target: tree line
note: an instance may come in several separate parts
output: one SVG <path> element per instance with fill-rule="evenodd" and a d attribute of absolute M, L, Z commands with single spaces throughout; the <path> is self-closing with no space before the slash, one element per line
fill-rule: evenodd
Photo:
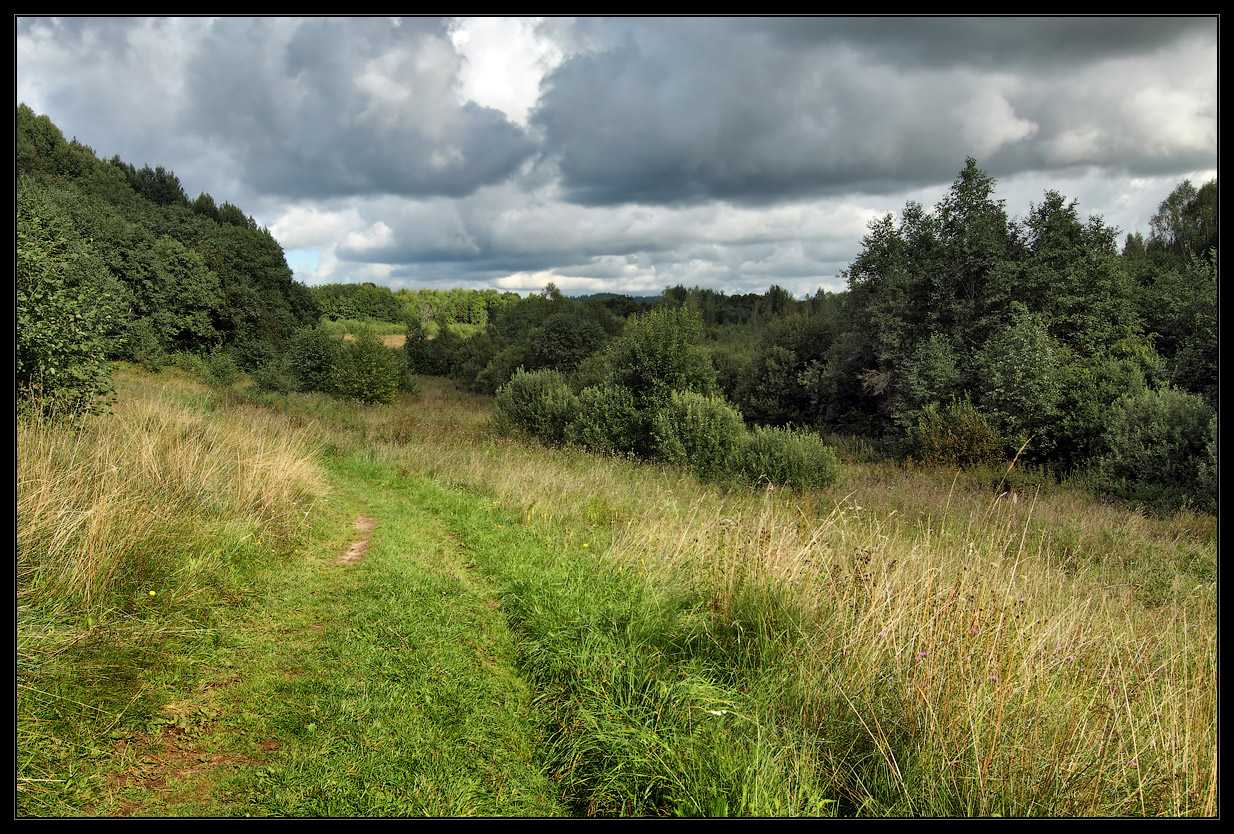
<path fill-rule="evenodd" d="M 1217 183 L 1181 183 L 1161 204 L 1147 236 L 1120 234 L 1098 217 L 1081 218 L 1077 202 L 1050 190 L 1018 220 L 995 195 L 995 181 L 969 158 L 947 194 L 932 210 L 915 203 L 873 222 L 846 274 L 847 292 L 799 299 L 777 286 L 758 296 L 729 296 L 708 289 L 668 287 L 655 306 L 685 310 L 698 328 L 678 322 L 678 333 L 697 333 L 715 385 L 678 390 L 723 397 L 752 426 L 793 427 L 863 436 L 898 460 L 956 466 L 1034 465 L 1134 503 L 1166 509 L 1186 505 L 1215 512 L 1217 489 Z M 560 391 L 563 383 L 585 411 L 585 391 L 609 390 L 603 409 L 614 423 L 642 413 L 641 441 L 627 439 L 614 448 L 656 457 L 650 424 L 655 412 L 613 394 L 613 347 L 639 312 L 615 315 L 616 299 L 569 300 L 551 287 L 494 315 L 485 331 L 465 340 L 447 334 L 429 342 L 414 323 L 406 347 L 415 372 L 450 376 L 462 386 L 497 394 L 521 372 L 550 400 L 576 405 Z M 554 427 L 543 434 L 553 442 L 566 438 Z"/>
<path fill-rule="evenodd" d="M 569 299 L 554 287 L 526 298 L 493 290 L 393 290 L 373 284 L 306 286 L 294 281 L 279 244 L 239 208 L 204 194 L 190 201 L 172 171 L 98 159 L 89 147 L 66 139 L 49 119 L 20 104 L 17 111 L 16 280 L 17 388 L 23 406 L 62 412 L 96 411 L 109 389 L 108 362 L 125 359 L 156 368 L 171 361 L 202 365 L 224 378 L 244 369 L 265 390 L 320 391 L 366 401 L 391 401 L 399 390 L 414 391 L 416 374 L 447 376 L 465 388 L 497 395 L 508 424 L 531 431 L 533 422 L 513 414 L 558 414 L 535 431 L 547 440 L 700 465 L 720 452 L 690 452 L 680 426 L 732 437 L 733 414 L 749 427 L 859 435 L 898 460 L 957 466 L 991 465 L 1014 458 L 1145 506 L 1216 508 L 1218 183 L 1182 183 L 1163 200 L 1146 236 L 1120 234 L 1053 190 L 1016 219 L 995 196 L 995 181 L 969 158 L 945 197 L 930 210 L 910 201 L 899 214 L 876 219 L 846 274 L 847 290 L 799 299 L 777 285 L 764 293 L 729 295 L 712 289 L 671 287 L 655 299 L 608 294 Z M 392 352 L 369 334 L 343 343 L 319 324 L 330 319 L 395 322 L 407 329 L 404 349 Z"/>
<path fill-rule="evenodd" d="M 297 331 L 318 321 L 318 309 L 307 287 L 294 281 L 281 248 L 271 235 L 229 202 L 220 209 L 208 194 L 189 202 L 176 176 L 160 167 L 137 169 L 117 158 L 101 161 L 88 146 L 66 139 L 50 120 L 19 104 L 16 117 L 16 225 L 17 389 L 24 402 L 57 411 L 90 411 L 108 391 L 108 362 L 123 359 L 158 367 L 178 353 L 205 354 L 224 364 L 250 369 L 274 362 Z"/>

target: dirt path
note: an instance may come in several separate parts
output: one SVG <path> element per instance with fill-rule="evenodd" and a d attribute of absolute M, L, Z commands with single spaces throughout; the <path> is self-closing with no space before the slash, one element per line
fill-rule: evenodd
<path fill-rule="evenodd" d="M 346 565 L 358 563 L 369 552 L 370 544 L 368 539 L 354 540 L 344 553 L 337 557 L 336 564 Z M 371 533 L 376 527 L 376 521 L 369 515 L 358 515 L 352 525 L 353 530 L 363 533 Z"/>

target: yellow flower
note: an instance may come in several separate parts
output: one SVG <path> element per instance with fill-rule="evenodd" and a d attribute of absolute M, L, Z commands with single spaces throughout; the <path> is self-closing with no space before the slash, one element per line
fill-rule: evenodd
<path fill-rule="evenodd" d="M 152 591 L 149 591 L 149 596 L 153 597 L 156 596 L 156 592 L 154 590 L 150 590 Z"/>

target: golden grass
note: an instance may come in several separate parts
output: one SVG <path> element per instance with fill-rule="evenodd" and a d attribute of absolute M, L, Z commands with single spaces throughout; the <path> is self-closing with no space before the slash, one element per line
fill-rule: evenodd
<path fill-rule="evenodd" d="M 406 334 L 384 334 L 378 337 L 384 345 L 389 348 L 404 348 L 406 340 Z M 342 338 L 346 341 L 354 341 L 356 337 L 354 333 L 345 333 Z"/>
<path fill-rule="evenodd" d="M 1216 600 L 1214 527 L 1200 516 L 1155 520 L 1057 486 L 1044 495 L 996 495 L 988 485 L 965 484 L 955 473 L 894 470 L 885 466 L 848 466 L 846 484 L 824 493 L 720 491 L 676 470 L 595 456 L 575 449 L 549 450 L 483 434 L 489 401 L 452 391 L 448 382 L 423 380 L 424 395 L 413 408 L 369 417 L 363 433 L 373 455 L 411 471 L 482 490 L 530 518 L 607 526 L 612 538 L 604 557 L 673 581 L 709 587 L 717 607 L 735 606 L 743 588 L 769 584 L 790 595 L 806 616 L 800 666 L 814 705 L 802 708 L 802 723 L 820 730 L 837 702 L 862 725 L 901 784 L 905 808 L 928 813 L 1207 815 L 1216 814 Z"/>
<path fill-rule="evenodd" d="M 725 491 L 671 468 L 525 444 L 487 434 L 492 399 L 463 393 L 445 380 L 421 379 L 422 394 L 385 406 L 354 407 L 319 395 L 272 397 L 273 410 L 228 405 L 226 420 L 183 400 L 193 395 L 184 381 L 164 389 L 120 375 L 118 414 L 75 435 L 35 422 L 18 426 L 18 599 L 45 583 L 70 587 L 87 598 L 125 559 L 150 547 L 177 517 L 241 518 L 252 531 L 288 524 L 320 487 L 308 450 L 314 438 L 417 475 L 482 492 L 530 520 L 560 522 L 563 535 L 607 538 L 602 557 L 664 583 L 679 583 L 707 592 L 716 611 L 740 620 L 750 588 L 769 588 L 798 610 L 801 635 L 784 671 L 797 707 L 784 717 L 816 746 L 815 765 L 840 796 L 859 798 L 870 789 L 870 771 L 856 764 L 859 741 L 872 750 L 905 814 L 1216 815 L 1217 626 L 1215 522 L 1185 513 L 1164 521 L 1096 502 L 1067 487 L 1016 495 L 952 473 L 847 464 L 843 485 L 817 493 Z"/>
<path fill-rule="evenodd" d="M 122 370 L 116 374 L 118 396 L 113 415 L 85 419 L 72 425 L 23 418 L 17 425 L 17 569 L 19 602 L 57 600 L 62 604 L 94 608 L 110 591 L 121 574 L 139 562 L 187 572 L 220 555 L 211 538 L 221 528 L 240 541 L 264 534 L 273 538 L 297 526 L 324 484 L 312 455 L 312 438 L 302 429 L 294 429 L 266 410 L 240 405 L 212 414 L 203 386 L 171 376 L 156 384 L 148 376 Z"/>

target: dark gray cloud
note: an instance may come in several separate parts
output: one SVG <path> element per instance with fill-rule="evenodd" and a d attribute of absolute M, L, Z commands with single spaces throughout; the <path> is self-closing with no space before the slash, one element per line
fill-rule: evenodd
<path fill-rule="evenodd" d="M 944 180 L 971 154 L 998 175 L 1097 163 L 1139 174 L 1161 173 L 1165 158 L 1193 167 L 1215 164 L 1215 144 L 1193 136 L 1164 136 L 1153 124 L 1171 116 L 1191 124 L 1198 114 L 1141 108 L 1139 119 L 1128 103 L 1155 83 L 1169 89 L 1186 79 L 1173 75 L 1128 79 L 1120 62 L 1195 41 L 1215 46 L 1215 19 L 992 19 L 650 20 L 583 20 L 573 35 L 582 48 L 547 77 L 533 124 L 543 131 L 545 151 L 557 162 L 567 198 L 588 205 L 625 202 L 680 203 L 716 199 L 755 203 L 850 192 L 888 193 Z M 1215 76 L 1204 77 L 1215 109 Z"/>
<path fill-rule="evenodd" d="M 512 175 L 536 149 L 525 131 L 496 110 L 461 100 L 457 93 L 458 57 L 443 20 L 411 19 L 394 23 L 385 19 L 67 19 L 19 20 L 18 35 L 42 46 L 55 44 L 58 78 L 42 87 L 43 105 L 57 120 L 65 115 L 100 128 L 94 140 L 138 164 L 167 164 L 178 142 L 191 148 L 193 157 L 211 156 L 211 167 L 225 166 L 228 178 L 254 194 L 318 198 L 358 194 L 463 195 Z M 180 167 L 181 179 L 196 173 L 192 162 Z M 36 72 L 31 61 L 19 61 L 19 84 L 28 64 Z"/>
<path fill-rule="evenodd" d="M 442 21 L 409 20 L 397 26 L 380 19 L 298 21 L 285 38 L 272 37 L 269 21 L 226 19 L 214 21 L 195 44 L 186 72 L 186 94 L 195 106 L 184 115 L 184 128 L 234 151 L 245 179 L 261 190 L 294 197 L 321 197 L 351 194 L 381 194 L 462 196 L 511 175 L 534 149 L 524 132 L 496 110 L 458 101 L 454 87 L 459 63 Z"/>
<path fill-rule="evenodd" d="M 754 20 L 749 26 L 765 33 L 780 47 L 810 50 L 822 44 L 849 46 L 878 61 L 908 68 L 968 66 L 988 71 L 1025 70 L 1042 74 L 1065 72 L 1079 66 L 1110 59 L 1146 54 L 1196 35 L 1215 43 L 1216 17 L 1064 17 L 1058 18 L 989 16 L 981 17 L 822 18 Z"/>
<path fill-rule="evenodd" d="M 841 287 L 836 276 L 856 257 L 869 218 L 901 209 L 908 198 L 932 207 L 971 154 L 994 177 L 1012 215 L 1021 215 L 1051 187 L 1127 231 L 1146 231 L 1148 217 L 1183 176 L 1208 178 L 1217 168 L 1217 18 L 844 18 L 793 19 L 549 19 L 535 23 L 486 20 L 484 34 L 464 20 L 367 18 L 17 18 L 17 97 L 107 157 L 173 169 L 192 197 L 201 190 L 241 206 L 283 240 L 303 280 L 536 289 L 549 279 L 575 291 L 655 291 L 678 282 L 744 293 L 778 283 L 800 292 Z"/>

